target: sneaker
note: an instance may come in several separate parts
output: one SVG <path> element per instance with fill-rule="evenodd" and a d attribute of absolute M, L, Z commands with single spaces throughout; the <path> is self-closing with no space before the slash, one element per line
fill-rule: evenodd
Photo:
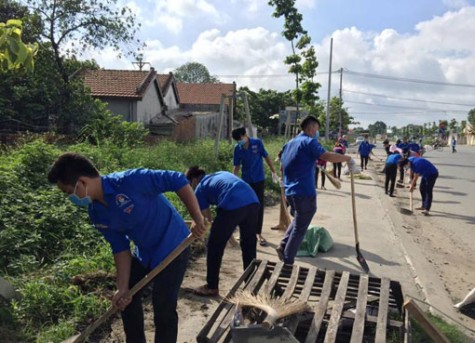
<path fill-rule="evenodd" d="M 420 213 L 424 214 L 422 215 L 429 216 L 429 211 L 427 210 L 425 210 Z"/>
<path fill-rule="evenodd" d="M 283 263 L 284 259 L 284 256 L 283 251 L 281 247 L 279 247 L 275 249 L 278 257 L 280 261 L 282 261 Z"/>

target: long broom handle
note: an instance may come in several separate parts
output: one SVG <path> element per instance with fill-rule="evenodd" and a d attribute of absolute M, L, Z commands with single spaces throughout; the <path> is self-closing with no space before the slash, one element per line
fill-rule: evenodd
<path fill-rule="evenodd" d="M 177 257 L 195 240 L 195 237 L 190 233 L 184 241 L 179 245 L 158 265 L 148 274 L 135 284 L 129 292 L 129 296 L 133 296 L 144 287 L 156 276 L 162 271 Z M 114 306 L 110 306 L 109 309 L 94 322 L 90 325 L 78 336 L 73 340 L 67 342 L 76 343 L 84 342 L 86 338 L 100 326 L 104 322 L 111 316 L 118 311 L 118 308 Z"/>
<path fill-rule="evenodd" d="M 355 243 L 359 245 L 358 231 L 357 227 L 356 212 L 355 198 L 354 181 L 354 176 L 353 172 L 350 171 L 351 187 L 352 208 L 352 209 L 355 237 Z"/>

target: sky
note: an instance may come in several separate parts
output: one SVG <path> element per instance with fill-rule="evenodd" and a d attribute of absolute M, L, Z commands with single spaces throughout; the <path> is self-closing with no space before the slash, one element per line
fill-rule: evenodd
<path fill-rule="evenodd" d="M 401 127 L 410 124 L 421 124 L 443 120 L 466 120 L 468 111 L 475 107 L 475 15 L 475 0 L 297 0 L 295 6 L 303 16 L 303 26 L 311 37 L 319 64 L 316 80 L 320 83 L 319 97 L 326 102 L 328 94 L 330 59 L 330 42 L 333 38 L 332 70 L 330 96 L 338 96 L 340 89 L 340 68 L 343 68 L 341 89 L 344 106 L 360 125 L 365 127 L 377 121 L 383 121 L 389 126 Z M 146 44 L 143 52 L 144 59 L 160 73 L 167 73 L 188 62 L 200 62 L 223 83 L 236 82 L 238 87 L 246 86 L 255 91 L 261 89 L 288 90 L 294 88 L 294 78 L 283 61 L 291 52 L 291 44 L 282 37 L 283 18 L 272 18 L 273 8 L 264 0 L 119 0 L 119 4 L 131 8 L 142 25 L 136 37 Z M 84 58 L 94 58 L 103 69 L 138 69 L 130 60 L 117 58 L 117 53 L 107 49 L 85 53 Z"/>

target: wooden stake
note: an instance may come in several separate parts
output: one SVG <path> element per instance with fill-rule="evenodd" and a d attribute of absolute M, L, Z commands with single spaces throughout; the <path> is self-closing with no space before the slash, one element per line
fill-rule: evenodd
<path fill-rule="evenodd" d="M 450 343 L 446 336 L 441 332 L 440 332 L 438 328 L 434 326 L 427 316 L 420 308 L 411 298 L 405 301 L 403 306 L 408 312 L 418 323 L 421 326 L 425 333 L 427 333 L 434 342 L 435 343 Z"/>

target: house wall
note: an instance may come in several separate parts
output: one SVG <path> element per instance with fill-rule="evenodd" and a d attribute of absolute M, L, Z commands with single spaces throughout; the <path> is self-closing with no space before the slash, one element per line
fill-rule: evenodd
<path fill-rule="evenodd" d="M 207 112 L 219 112 L 220 110 L 220 105 L 218 104 L 180 104 L 180 108 L 185 111 Z M 225 103 L 225 112 L 228 112 L 228 107 Z"/>
<path fill-rule="evenodd" d="M 143 96 L 142 100 L 137 102 L 137 114 L 136 121 L 144 123 L 145 125 L 149 124 L 151 119 L 156 116 L 160 115 L 162 108 L 159 100 L 160 96 L 153 82 L 152 82 Z"/>
<path fill-rule="evenodd" d="M 220 117 L 219 113 L 209 113 L 211 114 L 193 116 L 196 118 L 195 131 L 195 138 L 216 138 L 218 133 L 218 129 L 220 121 Z M 228 114 L 224 113 L 223 123 L 223 127 L 221 129 L 221 138 L 225 139 L 227 131 L 228 123 Z"/>
<path fill-rule="evenodd" d="M 132 100 L 123 99 L 105 98 L 101 98 L 101 101 L 108 103 L 107 107 L 110 111 L 116 115 L 121 115 L 125 121 L 134 121 L 136 110 L 136 106 Z"/>
<path fill-rule="evenodd" d="M 168 110 L 172 110 L 177 109 L 179 108 L 179 104 L 178 104 L 176 99 L 175 94 L 172 87 L 169 87 L 169 88 L 166 94 L 164 94 L 164 103 L 167 105 L 168 109 Z"/>

